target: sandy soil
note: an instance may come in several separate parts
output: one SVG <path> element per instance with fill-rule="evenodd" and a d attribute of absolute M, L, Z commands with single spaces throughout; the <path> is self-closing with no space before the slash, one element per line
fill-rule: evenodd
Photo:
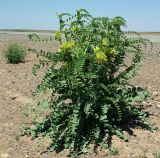
<path fill-rule="evenodd" d="M 42 151 L 46 149 L 47 142 L 43 143 L 44 142 L 38 140 L 33 140 L 29 137 L 18 137 L 17 135 L 22 127 L 28 122 L 28 118 L 23 115 L 28 107 L 33 101 L 31 97 L 31 92 L 40 81 L 43 74 L 41 71 L 40 74 L 37 78 L 32 75 L 32 68 L 33 64 L 37 62 L 36 55 L 28 53 L 24 63 L 14 65 L 10 64 L 7 64 L 2 55 L 5 47 L 12 41 L 17 41 L 23 45 L 27 47 L 34 47 L 38 49 L 41 48 L 54 51 L 58 46 L 58 44 L 54 42 L 49 44 L 44 43 L 40 43 L 36 44 L 28 41 L 27 36 L 19 34 L 18 35 L 10 34 L 0 34 L 0 110 L 0 158 L 62 158 L 67 156 L 65 151 L 59 154 L 52 153 L 48 154 L 42 154 Z M 91 151 L 90 155 L 80 156 L 83 158 L 92 157 L 99 158 L 107 157 L 110 158 L 129 158 L 133 157 L 138 158 L 160 158 L 160 129 L 152 133 L 146 130 L 138 128 L 133 128 L 130 132 L 134 134 L 129 135 L 129 142 L 124 142 L 116 137 L 113 137 L 112 143 L 114 148 L 112 153 L 108 154 L 104 152 L 98 152 L 97 156 Z M 155 43 L 152 51 L 145 52 L 143 60 L 138 71 L 136 78 L 131 81 L 133 83 L 147 88 L 151 92 L 151 96 L 147 101 L 143 103 L 145 109 L 151 112 L 150 121 L 160 128 L 160 60 L 160 43 Z"/>

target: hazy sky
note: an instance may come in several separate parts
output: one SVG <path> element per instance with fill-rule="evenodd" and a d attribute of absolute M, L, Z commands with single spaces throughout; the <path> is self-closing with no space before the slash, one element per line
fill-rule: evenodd
<path fill-rule="evenodd" d="M 74 13 L 76 9 L 83 8 L 87 9 L 92 15 L 97 16 L 107 16 L 111 18 L 115 16 L 121 16 L 125 18 L 127 22 L 127 30 L 144 31 L 160 31 L 160 0 L 0 0 L 0 29 L 58 29 L 58 19 L 56 13 L 61 13 L 65 12 Z"/>

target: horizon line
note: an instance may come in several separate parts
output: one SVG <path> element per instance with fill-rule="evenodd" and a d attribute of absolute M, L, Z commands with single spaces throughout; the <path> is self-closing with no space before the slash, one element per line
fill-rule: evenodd
<path fill-rule="evenodd" d="M 51 32 L 55 32 L 59 30 L 53 29 L 29 29 L 31 28 L 27 29 L 29 28 L 26 29 L 22 28 L 24 29 L 19 28 L 21 29 L 18 28 L 16 29 L 0 29 L 0 31 L 8 31 L 21 32 L 27 32 L 28 31 L 32 32 L 36 31 L 35 32 L 39 31 L 42 32 L 40 31 L 44 32 L 42 31 L 46 32 L 44 31 Z M 134 32 L 143 33 L 160 33 L 160 31 L 136 31 Z M 128 31 L 123 31 L 126 32 Z"/>

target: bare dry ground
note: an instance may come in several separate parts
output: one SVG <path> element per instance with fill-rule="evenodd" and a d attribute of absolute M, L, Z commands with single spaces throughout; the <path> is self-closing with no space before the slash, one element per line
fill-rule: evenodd
<path fill-rule="evenodd" d="M 28 107 L 33 101 L 31 96 L 31 92 L 40 81 L 43 74 L 43 72 L 40 72 L 39 77 L 34 77 L 32 74 L 32 68 L 33 64 L 37 62 L 37 58 L 34 54 L 28 53 L 24 63 L 14 65 L 12 64 L 7 64 L 2 55 L 5 47 L 12 41 L 17 41 L 26 47 L 34 47 L 38 49 L 41 48 L 53 51 L 57 49 L 58 45 L 54 42 L 50 44 L 44 43 L 36 44 L 29 42 L 26 35 L 18 34 L 19 35 L 11 34 L 0 34 L 0 157 L 3 158 L 65 158 L 67 154 L 67 151 L 57 154 L 53 153 L 47 154 L 42 154 L 42 151 L 46 149 L 47 146 L 47 142 L 40 141 L 37 139 L 32 141 L 30 137 L 16 137 L 22 127 L 29 121 L 24 115 Z M 129 142 L 124 142 L 116 137 L 113 137 L 112 143 L 114 148 L 112 152 L 107 154 L 106 152 L 98 152 L 97 156 L 91 149 L 90 154 L 80 157 L 85 158 L 101 158 L 105 157 L 112 158 L 129 158 L 133 157 L 138 158 L 160 158 L 160 130 L 155 131 L 153 133 L 144 129 L 136 128 L 131 128 L 130 133 L 125 132 L 129 137 Z M 147 102 L 143 103 L 145 110 L 149 111 L 151 115 L 149 120 L 156 125 L 160 129 L 160 43 L 155 41 L 154 45 L 153 50 L 144 53 L 144 58 L 141 64 L 136 77 L 131 82 L 137 85 L 145 87 L 150 91 L 151 95 Z"/>

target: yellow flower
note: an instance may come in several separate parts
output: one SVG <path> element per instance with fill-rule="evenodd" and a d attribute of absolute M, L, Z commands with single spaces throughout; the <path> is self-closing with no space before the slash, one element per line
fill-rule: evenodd
<path fill-rule="evenodd" d="M 70 30 L 77 32 L 75 31 L 79 31 L 79 27 L 74 27 L 76 26 L 72 27 L 72 29 Z"/>
<path fill-rule="evenodd" d="M 115 57 L 116 53 L 116 49 L 115 48 L 111 48 L 107 47 L 106 49 L 105 47 L 105 54 L 109 57 Z"/>
<path fill-rule="evenodd" d="M 59 52 L 59 54 L 62 50 L 59 48 L 57 52 Z"/>
<path fill-rule="evenodd" d="M 75 45 L 75 43 L 73 42 L 65 42 L 67 43 L 63 43 L 60 47 L 59 52 L 64 51 L 68 51 L 72 49 Z"/>
<path fill-rule="evenodd" d="M 97 45 L 94 49 L 94 52 L 97 53 L 101 50 L 100 49 Z"/>
<path fill-rule="evenodd" d="M 105 46 L 109 46 L 109 40 L 106 38 L 105 37 L 102 41 L 102 45 Z"/>
<path fill-rule="evenodd" d="M 60 32 L 56 32 L 55 35 L 56 40 L 57 39 L 61 39 L 62 33 Z"/>
<path fill-rule="evenodd" d="M 104 52 L 100 51 L 96 53 L 96 59 L 100 62 L 106 62 L 107 60 L 107 58 Z"/>
<path fill-rule="evenodd" d="M 114 57 L 116 54 L 116 49 L 114 48 L 112 48 L 110 52 L 110 55 Z"/>

